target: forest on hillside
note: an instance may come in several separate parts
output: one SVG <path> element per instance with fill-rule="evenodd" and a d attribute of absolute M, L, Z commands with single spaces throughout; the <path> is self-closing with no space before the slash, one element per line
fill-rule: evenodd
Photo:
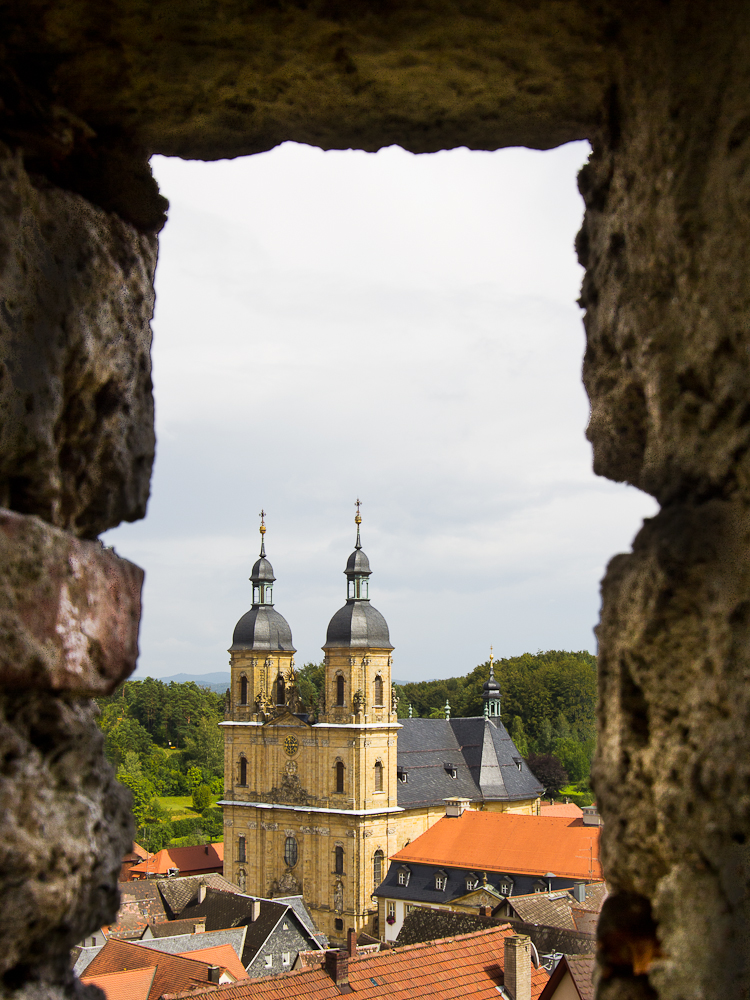
<path fill-rule="evenodd" d="M 132 791 L 137 841 L 152 852 L 167 846 L 179 846 L 219 839 L 223 834 L 222 813 L 213 803 L 223 792 L 224 754 L 222 731 L 217 724 L 224 719 L 225 696 L 191 682 L 166 684 L 160 680 L 148 678 L 144 680 L 127 681 L 112 697 L 96 699 L 100 712 L 97 722 L 104 735 L 105 755 L 115 768 L 118 780 Z"/>

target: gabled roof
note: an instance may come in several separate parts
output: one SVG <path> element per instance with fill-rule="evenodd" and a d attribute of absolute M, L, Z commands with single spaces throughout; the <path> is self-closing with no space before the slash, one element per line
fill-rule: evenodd
<path fill-rule="evenodd" d="M 306 929 L 293 909 L 286 904 L 274 900 L 260 899 L 260 913 L 256 920 L 251 920 L 253 897 L 227 893 L 208 888 L 203 902 L 193 902 L 181 912 L 183 917 L 206 916 L 206 931 L 243 925 L 247 926 L 244 952 L 241 957 L 243 965 L 247 968 L 282 919 L 288 919 L 309 942 L 309 948 L 315 948 L 317 943 L 312 933 Z"/>
<path fill-rule="evenodd" d="M 138 968 L 155 968 L 155 973 L 147 1000 L 157 1000 L 165 992 L 178 990 L 183 992 L 209 983 L 209 969 L 213 963 L 204 962 L 189 958 L 167 954 L 131 942 L 116 940 L 109 940 L 92 961 L 81 977 L 82 981 L 88 982 L 92 977 L 104 974 Z"/>
<path fill-rule="evenodd" d="M 392 856 L 391 860 L 396 863 L 409 862 L 483 871 L 517 873 L 544 877 L 549 871 L 559 878 L 603 879 L 599 858 L 600 827 L 589 827 L 564 818 L 520 815 L 505 813 L 465 810 L 460 817 L 443 817 L 423 834 Z"/>
<path fill-rule="evenodd" d="M 247 978 L 247 973 L 239 958 L 231 944 L 226 943 L 180 953 L 185 957 L 196 959 L 224 969 L 237 981 Z"/>
<path fill-rule="evenodd" d="M 182 955 L 219 946 L 227 945 L 231 947 L 239 960 L 243 955 L 247 927 L 241 926 L 208 932 L 194 933 L 177 933 L 171 937 L 163 936 L 157 939 L 143 940 L 137 942 L 140 947 L 148 947 L 161 952 Z M 167 927 L 172 923 L 185 923 L 182 921 L 168 922 Z"/>
<path fill-rule="evenodd" d="M 433 1000 L 459 1000 L 470 997 L 474 1000 L 500 1000 L 499 987 L 504 984 L 504 939 L 514 932 L 506 925 L 477 933 L 433 941 L 350 958 L 348 965 L 349 981 L 357 1000 L 411 1000 L 426 996 Z M 298 997 L 308 1000 L 339 1000 L 341 992 L 324 969 L 317 964 L 286 974 L 249 980 L 245 983 L 222 986 L 210 991 L 200 991 L 190 995 L 190 1000 L 285 1000 Z M 532 968 L 531 999 L 537 1000 L 548 980 L 546 971 Z"/>
<path fill-rule="evenodd" d="M 238 887 L 224 878 L 221 874 L 213 872 L 207 872 L 204 874 L 189 876 L 173 877 L 157 881 L 156 884 L 166 906 L 173 917 L 180 915 L 182 910 L 197 896 L 201 885 L 236 894 L 244 895 Z"/>
<path fill-rule="evenodd" d="M 105 994 L 107 1000 L 147 1000 L 155 977 L 156 967 L 148 968 L 131 969 L 88 977 L 81 978 L 88 985 L 98 986 Z"/>
<path fill-rule="evenodd" d="M 132 867 L 129 871 L 136 875 L 143 875 L 166 874 L 170 868 L 176 868 L 181 871 L 196 871 L 212 869 L 223 866 L 223 842 L 189 847 L 181 847 L 165 848 L 141 863 Z"/>
<path fill-rule="evenodd" d="M 581 808 L 576 803 L 569 802 L 567 803 L 554 803 L 541 805 L 540 814 L 546 816 L 553 816 L 575 818 L 583 818 L 583 812 Z"/>
<path fill-rule="evenodd" d="M 594 1000 L 595 996 L 594 976 L 596 961 L 593 957 L 573 956 L 563 956 L 551 976 L 541 995 L 540 1000 L 552 1000 L 559 986 L 569 973 L 580 1000 Z"/>
<path fill-rule="evenodd" d="M 197 927 L 205 929 L 205 921 L 202 919 L 189 919 L 183 920 L 179 919 L 172 919 L 159 923 L 150 924 L 144 934 L 141 940 L 145 941 L 173 937 L 179 935 L 191 935 L 198 932 Z"/>
<path fill-rule="evenodd" d="M 576 926 L 571 908 L 572 898 L 569 893 L 564 891 L 549 893 L 539 893 L 507 898 L 505 905 L 511 908 L 520 919 L 529 924 L 539 924 L 567 929 L 576 930 Z"/>
<path fill-rule="evenodd" d="M 325 934 L 319 931 L 312 915 L 301 895 L 294 895 L 290 896 L 278 896 L 274 897 L 275 901 L 289 905 L 294 911 L 300 921 L 313 937 L 318 945 L 324 949 L 328 947 L 328 940 Z"/>
<path fill-rule="evenodd" d="M 397 767 L 407 772 L 407 782 L 398 781 L 398 804 L 408 809 L 431 804 L 442 804 L 445 798 L 458 796 L 475 801 L 514 801 L 537 798 L 545 790 L 525 763 L 500 720 L 475 717 L 446 720 L 409 718 L 398 720 L 402 726 L 397 745 Z M 447 763 L 452 765 L 456 776 L 452 777 L 446 767 Z"/>

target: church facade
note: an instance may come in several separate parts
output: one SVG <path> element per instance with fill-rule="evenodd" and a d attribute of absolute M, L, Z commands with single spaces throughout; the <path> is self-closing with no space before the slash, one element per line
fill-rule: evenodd
<path fill-rule="evenodd" d="M 445 813 L 446 798 L 467 797 L 474 808 L 530 813 L 538 811 L 542 786 L 528 770 L 501 723 L 499 686 L 492 676 L 484 686 L 485 716 L 477 719 L 398 719 L 391 689 L 392 647 L 386 621 L 369 601 L 370 565 L 360 543 L 360 517 L 358 513 L 356 545 L 346 564 L 347 598 L 329 623 L 325 645 L 325 681 L 317 718 L 312 724 L 297 695 L 291 627 L 273 606 L 274 573 L 265 553 L 265 524 L 261 524 L 261 553 L 252 570 L 253 604 L 235 627 L 230 654 L 231 677 L 230 702 L 225 723 L 224 876 L 248 892 L 266 897 L 302 893 L 321 930 L 335 943 L 343 941 L 348 927 L 378 936 L 377 907 L 372 894 L 386 874 L 389 857 L 419 835 Z"/>

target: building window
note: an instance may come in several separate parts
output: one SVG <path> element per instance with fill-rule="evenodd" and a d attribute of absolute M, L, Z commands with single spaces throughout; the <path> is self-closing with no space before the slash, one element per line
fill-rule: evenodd
<path fill-rule="evenodd" d="M 444 891 L 447 886 L 447 875 L 443 872 L 438 872 L 435 876 L 435 889 L 440 891 Z"/>
<path fill-rule="evenodd" d="M 292 868 L 297 864 L 298 856 L 298 847 L 296 839 L 292 836 L 288 836 L 285 841 L 284 856 L 285 862 L 288 867 Z"/>
<path fill-rule="evenodd" d="M 383 707 L 383 683 L 382 678 L 379 674 L 375 679 L 374 684 L 374 703 L 376 707 Z"/>
<path fill-rule="evenodd" d="M 291 953 L 287 952 L 286 953 L 282 953 L 282 965 L 287 966 L 291 965 L 290 964 L 290 954 Z"/>
<path fill-rule="evenodd" d="M 345 684 L 344 677 L 339 674 L 336 679 L 336 705 L 342 708 L 345 704 Z"/>
<path fill-rule="evenodd" d="M 246 839 L 244 835 L 240 835 L 238 838 L 238 862 L 242 863 L 246 863 Z"/>
<path fill-rule="evenodd" d="M 344 874 L 344 851 L 343 846 L 338 845 L 335 849 L 335 873 L 339 875 Z"/>
<path fill-rule="evenodd" d="M 410 877 L 410 870 L 402 867 L 398 873 L 398 884 L 404 886 L 408 886 Z"/>
<path fill-rule="evenodd" d="M 512 895 L 514 884 L 513 880 L 508 876 L 504 876 L 501 880 L 498 887 L 501 894 L 508 896 Z"/>
<path fill-rule="evenodd" d="M 402 767 L 397 767 L 397 778 L 399 782 L 403 783 L 407 783 L 408 779 L 408 772 Z"/>
<path fill-rule="evenodd" d="M 407 915 L 414 911 L 417 907 L 413 904 L 406 904 L 405 910 Z"/>
<path fill-rule="evenodd" d="M 240 759 L 239 776 L 239 784 L 243 786 L 247 786 L 247 760 L 243 755 Z"/>
<path fill-rule="evenodd" d="M 374 853 L 373 864 L 374 886 L 376 889 L 383 880 L 383 870 L 384 852 L 379 849 Z"/>
<path fill-rule="evenodd" d="M 383 792 L 383 764 L 378 760 L 375 764 L 375 792 Z"/>
<path fill-rule="evenodd" d="M 247 705 L 248 687 L 247 677 L 243 675 L 240 680 L 240 705 Z"/>
<path fill-rule="evenodd" d="M 444 768 L 445 772 L 450 776 L 448 777 L 455 779 L 457 776 L 457 769 L 453 763 L 444 763 Z"/>
<path fill-rule="evenodd" d="M 343 919 L 339 918 L 335 918 L 335 929 L 338 931 L 343 930 Z"/>
<path fill-rule="evenodd" d="M 277 705 L 285 705 L 285 684 L 283 676 L 280 673 L 277 678 L 276 686 L 277 696 Z"/>
<path fill-rule="evenodd" d="M 336 793 L 344 793 L 344 780 L 345 770 L 343 762 L 340 761 L 335 764 L 336 778 Z"/>
<path fill-rule="evenodd" d="M 273 956 L 271 955 L 266 955 L 265 958 L 265 967 L 268 968 L 272 968 L 273 966 Z"/>
<path fill-rule="evenodd" d="M 479 878 L 475 875 L 471 875 L 466 877 L 466 891 L 472 891 L 478 888 L 479 884 Z"/>
<path fill-rule="evenodd" d="M 387 908 L 387 917 L 395 919 L 395 902 L 391 901 L 388 901 Z"/>

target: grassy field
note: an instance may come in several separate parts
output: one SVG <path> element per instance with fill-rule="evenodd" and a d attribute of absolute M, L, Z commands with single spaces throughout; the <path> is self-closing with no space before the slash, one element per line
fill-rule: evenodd
<path fill-rule="evenodd" d="M 176 820 L 186 818 L 194 818 L 201 814 L 193 809 L 191 796 L 163 796 L 156 799 L 170 814 L 171 819 Z M 212 796 L 211 804 L 214 805 L 219 800 L 220 796 Z"/>

